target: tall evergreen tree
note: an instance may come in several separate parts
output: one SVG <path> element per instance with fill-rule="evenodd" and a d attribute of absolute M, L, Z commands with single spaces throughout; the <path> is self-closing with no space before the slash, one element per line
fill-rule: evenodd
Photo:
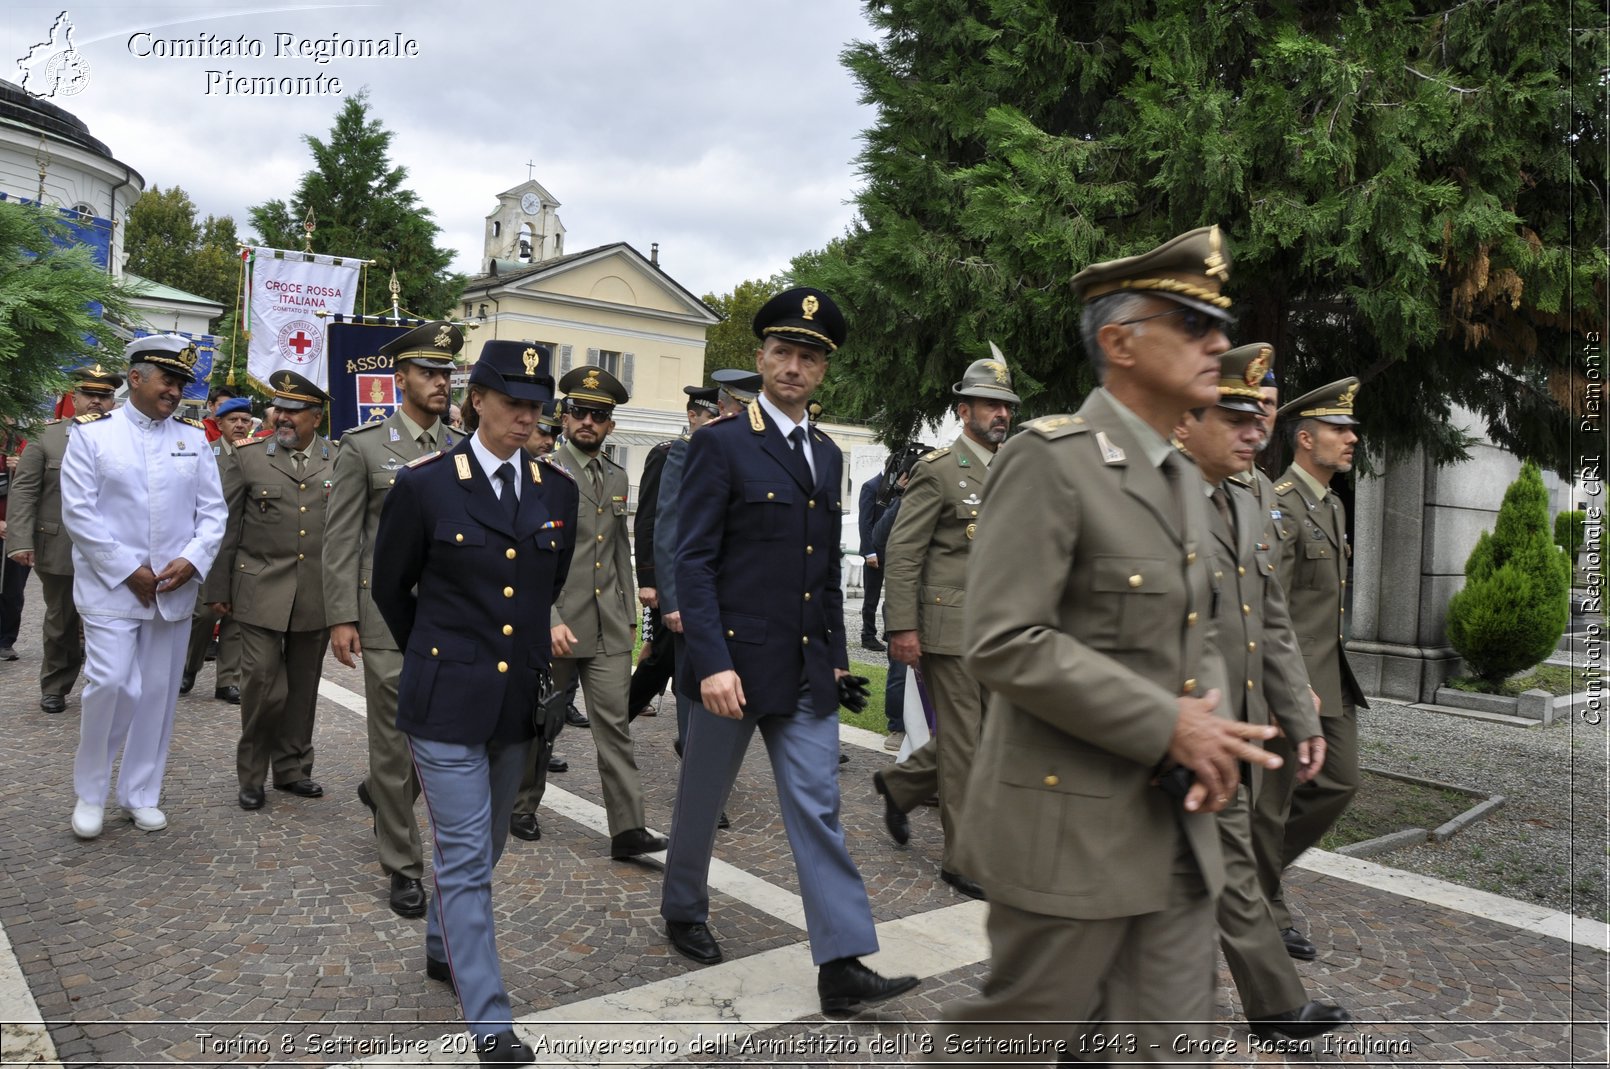
<path fill-rule="evenodd" d="M 407 168 L 392 165 L 389 152 L 393 136 L 369 111 L 366 92 L 346 98 L 326 141 L 307 134 L 303 139 L 313 154 L 314 167 L 304 174 L 290 203 L 276 199 L 249 209 L 250 220 L 262 244 L 296 251 L 304 248 L 303 220 L 313 213 L 312 251 L 374 260 L 368 271 L 381 283 L 369 286 L 368 307 L 358 311 L 374 314 L 389 312 L 390 296 L 384 283 L 395 269 L 401 289 L 400 301 L 405 311 L 426 317 L 443 316 L 457 303 L 465 278 L 448 270 L 454 253 L 434 245 L 440 229 L 416 194 L 406 187 Z"/>
<path fill-rule="evenodd" d="M 71 243 L 68 231 L 54 214 L 29 205 L 0 200 L 0 368 L 0 417 L 26 425 L 40 415 L 40 405 L 69 388 L 67 370 L 95 360 L 115 365 L 122 346 L 104 316 L 127 320 L 131 314 L 125 290 L 106 270 L 95 263 L 89 248 Z"/>
<path fill-rule="evenodd" d="M 885 36 L 847 49 L 843 59 L 880 115 L 866 135 L 858 219 L 840 244 L 796 261 L 791 277 L 840 296 L 851 320 L 851 346 L 834 368 L 845 392 L 894 439 L 945 408 L 944 385 L 996 339 L 1012 362 L 1029 412 L 1068 409 L 1093 385 L 1077 340 L 1078 311 L 1066 282 L 1088 263 L 1140 251 L 1196 225 L 1220 223 L 1231 242 L 1238 339 L 1273 342 L 1287 393 L 1352 373 L 1365 381 L 1364 440 L 1393 452 L 1423 444 L 1438 461 L 1459 456 L 1462 438 L 1447 419 L 1454 402 L 1480 413 L 1494 441 L 1558 469 L 1569 468 L 1567 409 L 1582 334 L 1601 329 L 1606 282 L 1603 9 L 1582 0 L 1356 0 L 1331 6 L 1237 0 L 871 0 L 868 15 Z"/>
<path fill-rule="evenodd" d="M 223 305 L 227 312 L 236 302 L 239 286 L 238 240 L 233 217 L 209 215 L 198 222 L 196 205 L 182 188 L 176 185 L 166 190 L 154 185 L 141 195 L 129 212 L 125 241 L 128 253 L 126 269 L 133 274 L 207 298 Z"/>

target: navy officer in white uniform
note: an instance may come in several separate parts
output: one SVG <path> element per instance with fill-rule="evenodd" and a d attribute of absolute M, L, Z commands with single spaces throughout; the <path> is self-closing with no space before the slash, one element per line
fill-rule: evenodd
<path fill-rule="evenodd" d="M 491 893 L 492 872 L 504 849 L 512 811 L 534 735 L 534 715 L 550 663 L 549 609 L 559 596 L 572 554 L 578 504 L 577 487 L 561 468 L 523 452 L 543 403 L 553 398 L 550 350 L 521 342 L 488 341 L 470 374 L 468 402 L 478 415 L 477 430 L 450 451 L 429 454 L 402 468 L 384 504 L 375 540 L 372 586 L 373 600 L 404 654 L 398 688 L 397 727 L 408 739 L 435 841 L 426 941 L 426 975 L 453 984 L 482 1063 L 531 1064 L 535 1055 L 513 1032 L 511 1008 L 496 952 Z"/>
<path fill-rule="evenodd" d="M 709 929 L 708 873 L 719 816 L 755 730 L 762 734 L 772 766 L 782 815 L 798 870 L 822 1013 L 839 1017 L 913 989 L 917 977 L 881 977 L 858 959 L 879 949 L 866 888 L 845 845 L 836 772 L 839 754 L 837 709 L 848 667 L 840 570 L 842 452 L 808 422 L 807 405 L 825 376 L 830 353 L 845 341 L 846 321 L 829 296 L 815 289 L 795 288 L 772 298 L 753 319 L 762 392 L 742 415 L 715 420 L 690 438 L 681 498 L 699 505 L 682 510 L 675 567 L 681 622 L 699 695 L 690 718 L 674 815 L 661 910 L 674 949 L 702 964 L 721 960 L 721 951 Z"/>
<path fill-rule="evenodd" d="M 77 801 L 70 825 L 80 839 L 93 839 L 101 833 L 113 762 L 122 750 L 116 797 L 137 827 L 150 833 L 167 827 L 167 818 L 158 805 L 197 590 L 220 550 L 226 517 L 218 469 L 201 422 L 174 417 L 185 385 L 192 381 L 197 350 L 186 338 L 156 334 L 130 343 L 123 354 L 129 366 L 127 404 L 108 413 L 79 416 L 61 467 L 62 520 L 73 543 L 73 595 L 84 625 L 86 662 L 79 744 L 73 770 Z"/>

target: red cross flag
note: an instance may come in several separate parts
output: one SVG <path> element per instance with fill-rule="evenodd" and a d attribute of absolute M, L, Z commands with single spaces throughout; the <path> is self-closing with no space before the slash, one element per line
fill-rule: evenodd
<path fill-rule="evenodd" d="M 352 315 L 362 260 L 263 248 L 248 249 L 247 321 L 249 325 L 248 374 L 260 384 L 280 370 L 291 369 L 324 389 L 329 387 L 324 334 L 328 315 Z"/>

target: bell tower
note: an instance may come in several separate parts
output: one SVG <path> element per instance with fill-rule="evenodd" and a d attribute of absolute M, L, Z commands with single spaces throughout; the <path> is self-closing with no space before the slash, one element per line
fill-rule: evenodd
<path fill-rule="evenodd" d="M 483 260 L 485 268 L 489 273 L 495 260 L 504 268 L 538 263 L 563 255 L 565 228 L 557 213 L 560 203 L 534 179 L 499 193 L 497 206 L 486 217 Z"/>

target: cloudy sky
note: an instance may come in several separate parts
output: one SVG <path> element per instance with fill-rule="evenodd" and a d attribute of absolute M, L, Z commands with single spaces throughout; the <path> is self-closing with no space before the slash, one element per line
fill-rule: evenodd
<path fill-rule="evenodd" d="M 662 266 L 694 293 L 725 292 L 744 279 L 771 275 L 799 252 L 822 246 L 850 223 L 861 132 L 874 120 L 837 56 L 849 42 L 873 37 L 858 0 L 812 0 L 807 4 L 757 0 L 529 0 L 525 3 L 248 4 L 162 4 L 137 2 L 75 3 L 66 8 L 89 76 L 81 93 L 55 98 L 151 185 L 184 187 L 204 214 L 233 215 L 245 236 L 247 207 L 291 194 L 311 160 L 302 135 L 325 137 L 346 95 L 367 86 L 372 112 L 393 133 L 392 156 L 443 229 L 438 243 L 458 251 L 455 269 L 474 274 L 481 260 L 483 223 L 498 194 L 532 175 L 560 201 L 568 251 L 624 239 L 646 254 L 659 241 Z M 0 77 L 19 82 L 15 59 L 48 36 L 63 1 L 11 0 L 0 33 Z M 226 93 L 210 70 L 248 77 L 339 78 L 344 95 L 254 96 Z M 333 58 L 324 63 L 295 52 L 365 39 L 417 41 L 417 57 Z M 242 39 L 261 57 L 219 54 Z"/>

